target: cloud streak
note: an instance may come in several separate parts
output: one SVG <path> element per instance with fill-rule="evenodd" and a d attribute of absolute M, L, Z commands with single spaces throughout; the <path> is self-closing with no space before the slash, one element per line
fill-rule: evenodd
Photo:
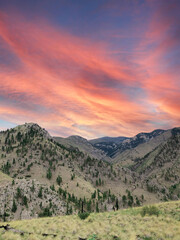
<path fill-rule="evenodd" d="M 133 135 L 140 131 L 149 131 L 160 126 L 168 127 L 180 121 L 178 100 L 179 96 L 179 90 L 177 74 L 171 72 L 168 67 L 166 71 L 162 71 L 162 65 L 157 62 L 161 59 L 166 63 L 166 56 L 177 46 L 175 31 L 170 37 L 166 37 L 174 23 L 173 15 L 166 17 L 170 19 L 164 28 L 163 24 L 167 10 L 162 8 L 156 10 L 160 17 L 160 25 L 156 27 L 156 19 L 149 24 L 149 28 L 144 34 L 144 40 L 137 45 L 137 51 L 144 53 L 128 61 L 123 61 L 109 56 L 109 50 L 106 43 L 101 41 L 97 42 L 71 34 L 61 28 L 53 26 L 46 21 L 28 22 L 19 14 L 11 14 L 11 18 L 5 12 L 0 12 L 0 41 L 6 45 L 7 56 L 11 53 L 16 63 L 12 66 L 0 61 L 0 118 L 7 121 L 15 118 L 17 124 L 32 121 L 37 122 L 48 129 L 54 134 L 65 136 L 73 134 L 79 134 L 88 138 L 106 135 L 116 136 L 121 135 Z"/>

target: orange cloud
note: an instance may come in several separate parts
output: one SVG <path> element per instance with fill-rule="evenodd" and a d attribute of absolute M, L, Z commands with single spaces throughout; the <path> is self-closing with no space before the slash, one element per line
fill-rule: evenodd
<path fill-rule="evenodd" d="M 104 135 L 131 135 L 135 134 L 139 131 L 148 131 L 154 129 L 155 125 L 157 114 L 146 107 L 152 104 L 147 99 L 146 92 L 153 92 L 152 98 L 156 99 L 153 103 L 158 105 L 162 110 L 174 116 L 170 101 L 169 107 L 163 108 L 165 98 L 157 99 L 155 89 L 157 82 L 157 77 L 151 71 L 151 76 L 145 82 L 143 78 L 144 72 L 140 71 L 141 67 L 136 69 L 125 63 L 107 57 L 107 49 L 105 44 L 89 42 L 87 39 L 83 39 L 72 35 L 60 29 L 56 29 L 44 22 L 38 23 L 28 23 L 17 16 L 10 18 L 3 13 L 0 13 L 0 36 L 9 47 L 9 51 L 14 53 L 19 62 L 17 69 L 12 70 L 8 66 L 0 71 L 0 96 L 2 96 L 2 101 L 0 105 L 0 114 L 2 118 L 9 121 L 14 118 L 18 124 L 23 122 L 34 121 L 46 128 L 65 136 L 72 134 L 79 134 L 86 137 L 91 138 Z M 145 63 L 138 64 L 149 70 L 150 63 L 144 59 Z M 137 89 L 143 90 L 143 98 L 136 94 Z M 132 90 L 132 94 L 128 93 Z"/>
<path fill-rule="evenodd" d="M 180 119 L 180 85 L 179 76 L 180 72 L 178 64 L 179 62 L 179 58 L 177 49 L 179 48 L 180 36 L 180 28 L 179 1 L 173 0 L 168 3 L 164 4 L 164 1 L 160 1 L 158 5 L 159 7 L 155 10 L 149 25 L 146 32 L 143 40 L 137 49 L 140 51 L 144 51 L 144 53 L 139 59 L 138 57 L 138 62 L 146 72 L 147 77 L 143 80 L 144 89 L 146 89 L 150 103 L 154 104 L 156 110 L 160 115 L 160 119 L 169 121 L 171 127 L 172 126 L 179 125 Z M 152 0 L 151 4 L 155 4 Z"/>

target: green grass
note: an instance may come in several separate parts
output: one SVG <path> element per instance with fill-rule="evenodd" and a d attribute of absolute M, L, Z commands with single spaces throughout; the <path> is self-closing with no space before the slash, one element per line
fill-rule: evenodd
<path fill-rule="evenodd" d="M 15 228 L 27 232 L 31 232 L 34 234 L 21 236 L 17 233 L 9 232 L 5 232 L 0 228 L 0 240 L 37 240 L 45 239 L 49 240 L 52 239 L 77 240 L 81 237 L 90 240 L 128 240 L 163 240 L 167 239 L 176 240 L 180 240 L 180 201 L 168 202 L 154 205 L 159 209 L 159 216 L 151 215 L 153 216 L 146 215 L 142 218 L 141 214 L 142 208 L 134 208 L 112 212 L 98 213 L 100 214 L 93 213 L 83 221 L 77 215 L 69 216 L 64 216 L 27 220 L 19 221 L 15 221 L 8 223 Z M 44 238 L 41 233 L 57 234 L 56 237 L 49 236 Z"/>

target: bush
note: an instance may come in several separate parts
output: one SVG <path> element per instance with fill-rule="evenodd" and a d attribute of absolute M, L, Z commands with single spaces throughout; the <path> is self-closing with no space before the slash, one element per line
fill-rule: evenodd
<path fill-rule="evenodd" d="M 146 215 L 150 215 L 148 216 L 154 215 L 159 216 L 159 209 L 155 206 L 144 206 L 141 211 L 141 216 L 144 217 Z"/>
<path fill-rule="evenodd" d="M 89 212 L 84 212 L 82 213 L 78 213 L 79 218 L 83 220 L 87 218 L 90 214 Z"/>
<path fill-rule="evenodd" d="M 52 213 L 48 207 L 44 208 L 42 212 L 38 214 L 40 218 L 41 217 L 48 217 L 52 216 Z"/>
<path fill-rule="evenodd" d="M 96 240 L 97 238 L 96 234 L 92 234 L 94 235 L 89 236 L 88 240 Z"/>

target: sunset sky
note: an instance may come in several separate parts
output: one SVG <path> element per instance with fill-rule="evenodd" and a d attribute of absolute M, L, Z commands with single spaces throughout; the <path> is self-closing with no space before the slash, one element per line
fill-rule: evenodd
<path fill-rule="evenodd" d="M 148 132 L 158 128 L 165 129 L 180 126 L 180 0 L 43 0 L 0 0 L 0 131 L 27 122 L 34 122 L 45 128 L 53 135 L 59 136 L 80 135 L 88 139 L 105 136 L 132 136 L 140 132 Z"/>

